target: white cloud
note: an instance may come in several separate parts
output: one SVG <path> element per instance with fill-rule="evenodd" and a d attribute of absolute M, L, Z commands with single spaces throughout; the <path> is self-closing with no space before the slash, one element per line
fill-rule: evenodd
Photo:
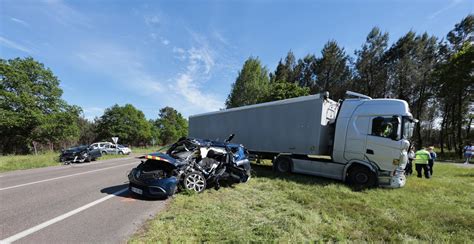
<path fill-rule="evenodd" d="M 27 27 L 31 26 L 25 21 L 17 18 L 11 17 L 10 20 L 14 22 L 18 23 L 26 27 Z"/>
<path fill-rule="evenodd" d="M 160 24 L 160 18 L 158 16 L 154 15 L 155 16 L 149 16 L 145 17 L 145 23 L 149 25 L 150 26 L 156 26 Z"/>
<path fill-rule="evenodd" d="M 223 106 L 223 101 L 219 100 L 216 95 L 203 92 L 201 88 L 205 87 L 207 80 L 208 80 L 212 70 L 216 63 L 215 60 L 216 53 L 210 48 L 207 42 L 204 38 L 195 38 L 198 36 L 193 33 L 195 44 L 187 50 L 177 47 L 173 47 L 173 52 L 185 57 L 187 63 L 185 71 L 179 74 L 175 79 L 175 86 L 171 88 L 178 94 L 186 99 L 193 107 L 198 108 L 202 112 L 212 111 L 217 110 Z"/>
<path fill-rule="evenodd" d="M 76 53 L 76 56 L 89 67 L 99 72 L 104 73 L 118 81 L 123 85 L 143 94 L 150 94 L 163 91 L 163 87 L 156 77 L 146 71 L 138 54 L 128 50 L 128 49 L 115 45 L 112 43 L 100 43 L 96 42 L 92 45 L 81 52 Z"/>
<path fill-rule="evenodd" d="M 170 43 L 170 41 L 166 39 L 161 38 L 163 39 L 161 41 L 163 45 L 169 45 Z"/>
<path fill-rule="evenodd" d="M 464 0 L 452 0 L 447 6 L 440 9 L 429 16 L 428 15 L 428 19 L 433 19 L 437 17 L 437 16 L 450 9 L 456 6 L 462 2 Z"/>
<path fill-rule="evenodd" d="M 33 53 L 32 50 L 18 43 L 8 39 L 1 36 L 0 37 L 0 45 L 21 51 L 29 54 Z"/>
<path fill-rule="evenodd" d="M 70 7 L 61 0 L 48 0 L 44 2 L 47 4 L 48 10 L 46 13 L 50 16 L 49 17 L 61 24 L 68 27 L 85 27 L 89 29 L 93 27 L 91 23 L 90 18 Z"/>
<path fill-rule="evenodd" d="M 93 121 L 94 119 L 94 118 L 102 116 L 105 110 L 104 108 L 96 107 L 86 107 L 88 108 L 84 108 L 83 111 L 84 118 L 89 119 L 87 120 Z"/>

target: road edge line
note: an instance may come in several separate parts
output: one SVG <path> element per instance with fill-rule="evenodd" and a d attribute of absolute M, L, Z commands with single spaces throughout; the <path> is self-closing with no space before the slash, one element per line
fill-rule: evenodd
<path fill-rule="evenodd" d="M 38 231 L 49 226 L 65 219 L 85 210 L 89 208 L 107 200 L 121 194 L 128 190 L 128 188 L 125 188 L 120 190 L 109 195 L 92 202 L 83 206 L 56 217 L 52 219 L 30 228 L 14 235 L 4 239 L 0 241 L 1 244 L 4 244 L 11 243 L 25 237 Z"/>

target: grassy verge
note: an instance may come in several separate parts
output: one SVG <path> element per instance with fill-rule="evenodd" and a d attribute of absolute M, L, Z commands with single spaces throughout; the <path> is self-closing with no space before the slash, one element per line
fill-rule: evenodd
<path fill-rule="evenodd" d="M 162 146 L 157 146 L 155 147 L 134 147 L 132 148 L 132 152 L 135 154 L 146 154 L 156 152 L 160 150 L 165 152 L 168 147 Z"/>
<path fill-rule="evenodd" d="M 254 166 L 255 176 L 247 183 L 224 188 L 218 191 L 210 189 L 199 195 L 190 195 L 178 194 L 172 201 L 168 210 L 161 213 L 148 223 L 143 231 L 131 238 L 130 243 L 179 242 L 226 242 L 273 241 L 284 242 L 329 241 L 418 241 L 441 242 L 471 242 L 474 238 L 472 228 L 474 224 L 474 168 L 465 168 L 450 164 L 436 164 L 434 177 L 429 180 L 409 177 L 406 187 L 399 189 L 373 189 L 360 192 L 355 192 L 340 182 L 310 176 L 294 175 L 276 177 L 269 166 Z"/>
<path fill-rule="evenodd" d="M 9 171 L 23 169 L 35 168 L 59 165 L 58 158 L 59 154 L 54 152 L 47 152 L 47 153 L 36 155 L 16 155 L 0 156 L 0 172 L 4 172 Z"/>
<path fill-rule="evenodd" d="M 51 166 L 62 165 L 59 161 L 59 152 L 48 152 L 43 154 L 35 155 L 16 155 L 0 156 L 0 172 L 4 172 L 9 171 L 25 169 L 46 167 Z M 104 160 L 111 159 L 115 158 L 128 157 L 127 155 L 104 155 L 96 160 Z"/>

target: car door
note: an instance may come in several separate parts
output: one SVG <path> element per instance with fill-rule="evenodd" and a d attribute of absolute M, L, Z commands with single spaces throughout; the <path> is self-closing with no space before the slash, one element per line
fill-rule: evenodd
<path fill-rule="evenodd" d="M 389 169 L 393 163 L 400 159 L 400 151 L 403 143 L 399 140 L 394 139 L 394 135 L 399 134 L 399 125 L 395 122 L 393 117 L 380 117 L 373 117 L 372 120 L 370 133 L 367 137 L 366 157 L 372 161 L 377 163 L 381 168 Z"/>

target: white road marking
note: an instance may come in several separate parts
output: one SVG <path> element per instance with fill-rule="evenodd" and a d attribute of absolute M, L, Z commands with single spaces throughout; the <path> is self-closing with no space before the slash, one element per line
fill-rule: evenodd
<path fill-rule="evenodd" d="M 122 193 L 128 190 L 128 188 L 125 188 L 106 196 L 95 201 L 78 208 L 59 216 L 47 221 L 28 229 L 7 238 L 0 241 L 1 244 L 14 242 L 29 235 L 58 222 L 74 215 L 91 207 L 107 200 L 121 194 Z"/>
<path fill-rule="evenodd" d="M 113 168 L 125 166 L 133 164 L 137 164 L 137 162 L 132 162 L 134 163 L 123 164 L 109 167 L 93 170 L 79 173 L 63 176 L 53 178 L 37 181 L 8 187 L 2 188 L 0 188 L 0 191 L 5 190 L 31 185 L 46 182 L 56 180 L 69 177 L 86 174 L 96 172 L 105 170 Z"/>

